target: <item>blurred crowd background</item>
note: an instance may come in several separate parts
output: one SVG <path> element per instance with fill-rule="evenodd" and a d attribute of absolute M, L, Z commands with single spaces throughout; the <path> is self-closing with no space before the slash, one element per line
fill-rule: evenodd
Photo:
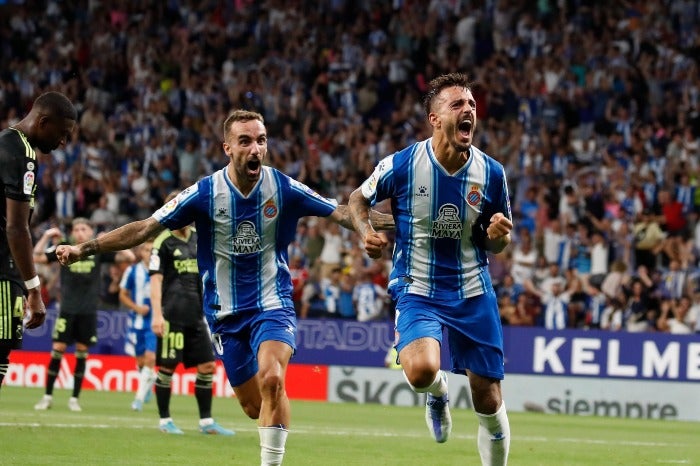
<path fill-rule="evenodd" d="M 700 332 L 700 139 L 700 1 L 666 0 L 600 2 L 580 0 L 265 0 L 162 0 L 73 0 L 25 1 L 0 0 L 0 127 L 18 122 L 41 91 L 58 90 L 69 96 L 79 107 L 79 129 L 65 149 L 42 157 L 33 230 L 37 237 L 50 226 L 64 227 L 76 216 L 89 217 L 100 232 L 149 216 L 172 190 L 185 187 L 227 164 L 221 145 L 223 120 L 234 107 L 262 112 L 269 132 L 268 163 L 342 204 L 381 158 L 430 135 L 420 101 L 428 80 L 444 72 L 461 71 L 471 76 L 479 121 L 475 144 L 506 167 L 515 225 L 513 245 L 490 261 L 504 324 L 683 333 Z M 386 288 L 390 257 L 374 262 L 365 256 L 355 234 L 319 219 L 302 220 L 289 253 L 299 317 L 339 317 L 361 320 L 392 319 L 393 309 Z M 114 290 L 124 266 L 115 263 L 105 268 L 102 295 L 105 308 L 119 306 Z M 56 267 L 43 269 L 46 301 L 59 302 Z"/>

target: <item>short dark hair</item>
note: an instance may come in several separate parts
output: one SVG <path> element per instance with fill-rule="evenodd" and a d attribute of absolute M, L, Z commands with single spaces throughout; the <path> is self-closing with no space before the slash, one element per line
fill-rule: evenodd
<path fill-rule="evenodd" d="M 433 102 L 436 96 L 445 88 L 456 86 L 471 90 L 468 77 L 462 73 L 455 72 L 455 73 L 444 74 L 433 79 L 428 83 L 428 89 L 423 99 L 423 104 L 426 115 L 430 114 Z"/>
<path fill-rule="evenodd" d="M 62 93 L 54 91 L 50 91 L 40 95 L 34 102 L 33 106 L 37 109 L 45 112 L 51 116 L 77 121 L 77 110 L 70 100 Z"/>
<path fill-rule="evenodd" d="M 232 112 L 226 119 L 223 124 L 224 141 L 226 137 L 233 123 L 240 121 L 245 122 L 252 120 L 257 120 L 264 124 L 264 118 L 260 113 L 252 111 L 237 109 Z"/>

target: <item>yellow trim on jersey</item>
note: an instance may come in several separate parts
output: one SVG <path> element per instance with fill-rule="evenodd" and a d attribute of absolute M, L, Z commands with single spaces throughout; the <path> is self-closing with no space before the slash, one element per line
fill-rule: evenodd
<path fill-rule="evenodd" d="M 34 150 L 29 143 L 24 133 L 16 128 L 12 127 L 9 128 L 12 129 L 16 131 L 19 135 L 25 147 L 25 157 L 34 160 L 36 159 L 36 154 Z"/>
<path fill-rule="evenodd" d="M 157 236 L 153 243 L 153 249 L 160 249 L 161 244 L 169 237 L 172 236 L 172 231 L 167 229 L 166 229 Z"/>

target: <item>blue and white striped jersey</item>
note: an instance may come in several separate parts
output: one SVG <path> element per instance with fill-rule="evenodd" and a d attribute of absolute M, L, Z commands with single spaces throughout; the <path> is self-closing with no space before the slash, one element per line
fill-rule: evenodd
<path fill-rule="evenodd" d="M 467 163 L 451 176 L 437 161 L 431 146 L 431 138 L 412 145 L 383 159 L 372 174 L 361 186 L 362 195 L 373 205 L 389 197 L 397 229 L 389 289 L 393 292 L 406 292 L 442 300 L 461 299 L 479 295 L 492 288 L 487 268 L 488 260 L 485 248 L 486 230 L 492 215 L 499 212 L 512 219 L 505 173 L 502 165 L 472 145 Z"/>
<path fill-rule="evenodd" d="M 141 261 L 130 266 L 125 270 L 120 283 L 120 287 L 129 291 L 130 297 L 137 305 L 144 305 L 151 306 L 150 293 L 150 275 L 147 267 Z M 131 310 L 129 312 L 130 324 L 130 328 L 135 329 L 151 329 L 151 311 L 145 316 Z"/>
<path fill-rule="evenodd" d="M 260 179 L 248 196 L 243 196 L 231 181 L 225 168 L 187 188 L 153 214 L 153 218 L 169 229 L 178 229 L 194 222 L 198 233 L 197 258 L 204 291 L 204 311 L 209 321 L 240 312 L 257 312 L 293 306 L 292 287 L 287 254 L 288 246 L 294 238 L 298 221 L 303 216 L 328 216 L 337 208 L 337 202 L 322 197 L 305 185 L 270 167 L 264 166 Z"/>

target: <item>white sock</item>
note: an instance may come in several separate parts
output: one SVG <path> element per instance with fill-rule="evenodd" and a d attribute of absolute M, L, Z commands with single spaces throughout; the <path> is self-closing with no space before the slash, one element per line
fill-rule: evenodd
<path fill-rule="evenodd" d="M 136 397 L 137 400 L 144 401 L 147 393 L 151 390 L 156 379 L 156 375 L 154 370 L 152 368 L 144 366 L 141 370 L 139 376 L 139 383 L 137 392 Z"/>
<path fill-rule="evenodd" d="M 210 417 L 208 418 L 203 418 L 199 420 L 199 425 L 203 427 L 206 426 L 210 425 L 214 423 L 214 419 Z"/>
<path fill-rule="evenodd" d="M 479 421 L 478 438 L 478 448 L 483 466 L 505 466 L 507 463 L 510 440 L 510 429 L 505 404 L 503 401 L 501 406 L 495 414 L 487 415 L 476 413 Z"/>
<path fill-rule="evenodd" d="M 288 433 L 287 429 L 276 427 L 258 427 L 261 451 L 261 466 L 276 466 L 281 465 L 285 451 L 285 446 Z"/>
<path fill-rule="evenodd" d="M 166 418 L 161 418 L 159 421 L 159 425 L 162 426 L 172 421 L 172 418 L 170 417 Z"/>
<path fill-rule="evenodd" d="M 445 381 L 442 376 L 442 371 L 438 370 L 436 377 L 432 383 L 429 386 L 421 388 L 413 386 L 408 380 L 405 372 L 402 372 L 406 381 L 416 393 L 429 393 L 437 397 L 445 396 L 448 392 L 448 387 Z"/>

